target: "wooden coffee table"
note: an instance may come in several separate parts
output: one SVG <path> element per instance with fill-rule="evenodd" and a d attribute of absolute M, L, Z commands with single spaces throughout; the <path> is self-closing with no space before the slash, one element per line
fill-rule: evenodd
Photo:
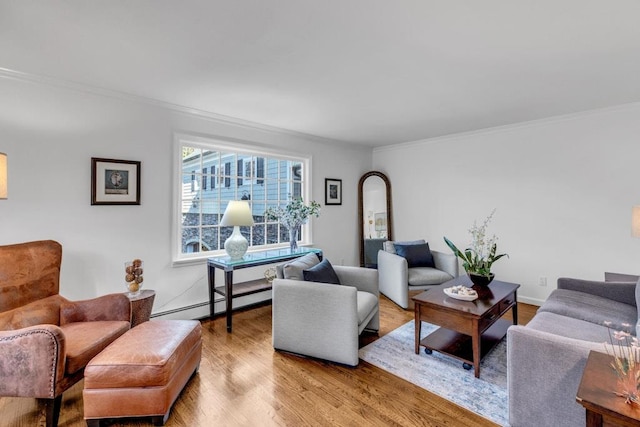
<path fill-rule="evenodd" d="M 469 370 L 473 364 L 475 377 L 480 375 L 480 361 L 506 334 L 507 328 L 512 324 L 517 324 L 517 294 L 518 284 L 494 280 L 488 287 L 473 286 L 468 276 L 461 276 L 436 287 L 432 288 L 412 298 L 415 304 L 415 351 L 418 355 L 421 346 L 425 346 L 425 351 L 429 354 L 434 350 L 451 356 L 463 361 L 463 366 Z M 471 287 L 478 292 L 478 298 L 473 301 L 463 301 L 451 298 L 444 294 L 443 289 L 460 285 Z M 420 340 L 422 321 L 441 326 L 432 333 Z M 501 317 L 511 309 L 513 316 L 513 323 Z"/>
<path fill-rule="evenodd" d="M 640 407 L 635 404 L 626 404 L 624 398 L 617 396 L 614 392 L 617 387 L 617 378 L 611 366 L 613 358 L 609 355 L 594 351 L 590 351 L 577 393 L 576 400 L 586 409 L 586 427 L 613 426 L 640 426 Z"/>

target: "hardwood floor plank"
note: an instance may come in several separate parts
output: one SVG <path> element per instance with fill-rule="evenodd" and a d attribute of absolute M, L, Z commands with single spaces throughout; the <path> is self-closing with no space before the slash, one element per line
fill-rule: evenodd
<path fill-rule="evenodd" d="M 227 335 L 224 317 L 203 321 L 203 356 L 199 371 L 186 386 L 174 406 L 166 426 L 328 426 L 493 426 L 493 423 L 479 416 L 372 365 L 363 361 L 355 368 L 274 351 L 271 340 L 271 305 L 266 305 L 234 314 L 234 332 Z M 0 398 L 0 426 L 44 426 L 43 412 L 34 398 Z M 379 334 L 363 334 L 361 346 L 371 342 L 413 319 L 413 312 L 402 310 L 382 295 L 380 299 L 381 327 Z M 59 427 L 83 426 L 82 381 L 64 393 Z M 519 303 L 519 323 L 526 324 L 535 314 L 537 307 Z M 112 420 L 110 426 L 152 426 L 151 419 Z"/>

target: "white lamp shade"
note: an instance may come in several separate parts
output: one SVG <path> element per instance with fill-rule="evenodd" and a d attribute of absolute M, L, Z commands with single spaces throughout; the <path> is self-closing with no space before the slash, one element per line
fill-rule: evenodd
<path fill-rule="evenodd" d="M 227 207 L 220 223 L 221 226 L 252 226 L 254 223 L 250 207 L 247 201 L 230 201 Z"/>
<path fill-rule="evenodd" d="M 640 237 L 640 206 L 634 206 L 632 209 L 632 236 L 635 237 Z"/>
<path fill-rule="evenodd" d="M 8 193 L 8 187 L 7 183 L 8 179 L 7 162 L 7 155 L 4 153 L 0 153 L 0 199 L 7 199 Z"/>

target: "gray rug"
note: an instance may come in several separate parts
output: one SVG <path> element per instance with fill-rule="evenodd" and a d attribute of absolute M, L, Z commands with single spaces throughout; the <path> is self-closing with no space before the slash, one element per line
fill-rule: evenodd
<path fill-rule="evenodd" d="M 482 361 L 480 367 L 480 378 L 475 378 L 473 370 L 464 370 L 459 360 L 434 352 L 430 355 L 425 354 L 422 346 L 419 356 L 414 353 L 414 321 L 411 321 L 361 349 L 358 354 L 361 359 L 478 414 L 500 425 L 508 426 L 508 410 L 506 374 L 506 338 L 501 341 Z M 422 338 L 438 327 L 422 322 Z"/>

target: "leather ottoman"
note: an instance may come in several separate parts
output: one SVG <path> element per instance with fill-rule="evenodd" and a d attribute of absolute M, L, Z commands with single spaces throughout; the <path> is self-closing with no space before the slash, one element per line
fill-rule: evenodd
<path fill-rule="evenodd" d="M 191 320 L 158 320 L 143 323 L 133 328 L 117 339 L 89 362 L 85 368 L 83 397 L 84 405 L 84 417 L 88 426 L 100 426 L 100 419 L 151 416 L 155 425 L 162 425 L 167 421 L 172 405 L 190 378 L 197 371 L 201 357 L 202 342 L 200 321 Z"/>

